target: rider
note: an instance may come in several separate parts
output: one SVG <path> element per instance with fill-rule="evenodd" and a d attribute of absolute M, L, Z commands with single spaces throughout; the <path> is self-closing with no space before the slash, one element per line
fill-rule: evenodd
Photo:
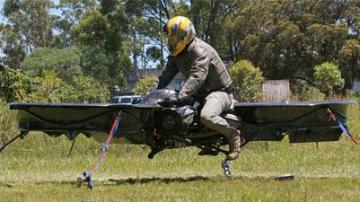
<path fill-rule="evenodd" d="M 204 99 L 204 104 L 200 114 L 201 121 L 205 126 L 222 134 L 226 137 L 229 143 L 229 153 L 226 158 L 229 160 L 234 160 L 238 157 L 240 150 L 240 131 L 230 126 L 225 119 L 220 116 L 223 112 L 232 108 L 233 99 L 232 96 L 233 91 L 232 84 L 232 80 L 224 64 L 215 49 L 205 42 L 196 37 L 195 28 L 188 18 L 181 16 L 176 16 L 168 21 L 165 25 L 163 31 L 168 41 L 168 47 L 171 53 L 168 59 L 166 67 L 159 78 L 158 89 L 165 88 L 175 75 L 180 71 L 186 79 L 183 86 L 178 94 L 178 98 L 180 102 L 187 100 L 189 96 L 194 95 Z"/>

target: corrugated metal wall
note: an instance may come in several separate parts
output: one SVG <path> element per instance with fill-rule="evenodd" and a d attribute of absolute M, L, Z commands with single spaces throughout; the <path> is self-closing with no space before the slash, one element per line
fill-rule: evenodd
<path fill-rule="evenodd" d="M 263 101 L 266 102 L 283 102 L 290 101 L 290 92 L 289 81 L 287 80 L 265 80 L 263 84 Z"/>

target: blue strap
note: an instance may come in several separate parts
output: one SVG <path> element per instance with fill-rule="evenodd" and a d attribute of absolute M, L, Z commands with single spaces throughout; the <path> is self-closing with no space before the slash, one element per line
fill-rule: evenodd
<path fill-rule="evenodd" d="M 115 119 L 113 124 L 113 128 L 112 133 L 110 133 L 106 141 L 102 146 L 100 150 L 101 153 L 98 159 L 98 160 L 92 168 L 87 172 L 85 172 L 83 173 L 84 177 L 84 182 L 85 180 L 88 184 L 88 188 L 92 189 L 94 184 L 93 183 L 92 177 L 93 173 L 97 170 L 104 160 L 106 154 L 109 150 L 109 144 L 112 138 L 114 137 L 118 130 L 121 120 L 121 111 L 120 111 Z M 103 153 L 104 151 L 105 153 Z"/>
<path fill-rule="evenodd" d="M 334 114 L 330 108 L 328 108 L 329 115 L 338 125 L 344 134 L 353 141 L 356 145 L 360 146 L 360 141 L 351 134 L 349 130 L 347 125 L 341 122 L 340 119 L 339 120 L 335 114 Z"/>
<path fill-rule="evenodd" d="M 336 122 L 337 122 L 340 128 L 343 132 L 348 138 L 351 138 L 351 134 L 349 133 L 347 125 L 343 124 L 338 118 L 336 118 Z"/>

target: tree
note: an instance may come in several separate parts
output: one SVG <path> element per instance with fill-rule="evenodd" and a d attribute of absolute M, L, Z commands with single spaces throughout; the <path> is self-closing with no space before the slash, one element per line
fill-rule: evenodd
<path fill-rule="evenodd" d="M 134 65 L 134 69 L 142 68 L 146 68 L 149 60 L 158 61 L 160 62 L 160 67 L 164 67 L 164 59 L 163 52 L 167 49 L 164 49 L 164 44 L 163 39 L 161 35 L 161 31 L 164 24 L 170 16 L 169 10 L 174 7 L 174 3 L 169 0 L 150 0 L 146 1 L 136 0 L 127 0 L 125 6 L 125 12 L 129 19 L 129 26 L 130 34 L 132 39 L 131 44 L 131 49 L 133 57 Z"/>
<path fill-rule="evenodd" d="M 355 1 L 353 1 L 348 4 L 350 4 L 346 9 L 343 19 L 350 28 L 351 34 L 352 35 L 355 37 L 357 37 L 357 40 L 360 40 L 360 23 L 359 25 L 360 19 L 360 6 L 359 2 Z"/>
<path fill-rule="evenodd" d="M 52 41 L 53 33 L 53 24 L 55 16 L 49 13 L 50 9 L 55 8 L 51 0 L 44 0 L 32 1 L 20 0 L 16 1 L 10 0 L 6 0 L 4 3 L 3 13 L 7 20 L 7 25 L 2 25 L 3 29 L 1 30 L 4 37 L 3 45 L 1 48 L 5 54 L 4 63 L 11 68 L 18 69 L 25 55 L 32 52 L 36 47 L 49 47 Z"/>
<path fill-rule="evenodd" d="M 31 54 L 26 56 L 24 60 L 21 64 L 21 68 L 26 75 L 33 77 L 39 76 L 43 70 L 50 70 L 54 71 L 58 74 L 61 79 L 68 83 L 72 82 L 74 77 L 80 76 L 82 73 L 80 65 L 80 57 L 79 50 L 75 48 L 65 48 L 61 49 L 53 48 L 39 48 L 35 50 Z"/>
<path fill-rule="evenodd" d="M 339 70 L 338 66 L 333 63 L 327 62 L 325 62 L 321 64 L 316 66 L 315 67 L 314 77 L 317 83 L 318 88 L 323 92 L 326 94 L 326 98 L 334 94 L 335 89 L 341 89 L 344 85 L 344 79 L 342 79 L 340 70 Z"/>
<path fill-rule="evenodd" d="M 346 38 L 348 38 L 348 30 L 349 28 L 345 25 L 332 25 L 314 24 L 307 28 L 306 36 L 307 35 L 309 43 L 308 44 L 309 46 L 308 51 L 312 52 L 311 56 L 313 60 L 313 64 L 318 64 L 325 61 L 335 61 L 342 46 L 345 44 Z"/>
<path fill-rule="evenodd" d="M 99 11 L 88 11 L 83 17 L 80 22 L 73 27 L 72 32 L 72 36 L 78 43 L 78 45 L 83 45 L 92 46 L 98 48 L 105 48 L 105 43 L 107 34 L 110 30 L 110 23 L 106 17 L 102 15 Z"/>
<path fill-rule="evenodd" d="M 1 58 L 3 64 L 8 66 L 12 68 L 13 69 L 18 69 L 20 68 L 20 64 L 23 60 L 25 56 L 25 47 L 23 43 L 18 39 L 20 38 L 19 33 L 12 29 L 13 28 L 9 25 L 0 24 L 0 35 L 1 41 L 0 46 L 0 50 L 2 50 L 5 55 Z"/>
<path fill-rule="evenodd" d="M 80 21 L 86 11 L 93 10 L 97 9 L 97 4 L 96 0 L 60 0 L 58 5 L 54 6 L 61 12 L 61 15 L 56 18 L 54 22 L 54 28 L 60 33 L 54 36 L 53 45 L 56 47 L 69 47 L 73 44 L 71 38 L 70 39 L 71 33 L 71 28 Z"/>
<path fill-rule="evenodd" d="M 245 59 L 249 60 L 261 68 L 266 78 L 273 79 L 301 79 L 305 81 L 313 81 L 313 74 L 315 65 L 328 61 L 339 62 L 339 54 L 347 40 L 353 39 L 358 36 L 356 23 L 360 19 L 355 11 L 358 11 L 359 4 L 347 1 L 336 1 L 310 0 L 306 1 L 296 0 L 283 0 L 281 1 L 263 1 L 260 5 L 257 0 L 250 2 L 240 10 L 235 21 L 234 31 L 235 41 L 234 47 L 238 50 L 237 58 Z M 351 88 L 347 84 L 345 88 Z"/>
<path fill-rule="evenodd" d="M 19 34 L 19 40 L 25 44 L 27 52 L 31 52 L 34 48 L 41 47 L 49 47 L 53 33 L 53 21 L 55 16 L 50 14 L 49 10 L 55 7 L 51 0 L 26 1 L 24 0 L 15 1 L 9 0 L 4 1 L 4 16 L 8 18 L 9 23 L 12 27 L 13 31 Z"/>
<path fill-rule="evenodd" d="M 208 42 L 217 49 L 219 53 L 224 59 L 229 60 L 233 58 L 234 52 L 232 44 L 234 38 L 232 29 L 233 23 L 237 9 L 247 0 L 220 0 L 213 0 L 209 1 L 197 0 L 169 1 L 171 0 L 150 0 L 148 1 L 133 0 L 129 1 L 126 1 L 126 11 L 131 20 L 131 25 L 133 29 L 133 40 L 138 43 L 149 46 L 149 49 L 145 48 L 139 52 L 133 52 L 134 62 L 136 57 L 141 57 L 142 61 L 144 59 L 143 55 L 146 56 L 145 61 L 148 56 L 158 56 L 157 52 L 162 53 L 163 46 L 164 44 L 161 37 L 161 30 L 163 26 L 168 19 L 177 15 L 182 15 L 188 17 L 193 23 L 197 32 L 197 36 Z M 163 58 L 160 54 L 160 66 L 163 67 Z M 144 52 L 148 54 L 141 54 Z"/>
<path fill-rule="evenodd" d="M 79 24 L 75 25 L 72 30 L 72 36 L 81 51 L 81 62 L 85 73 L 92 76 L 101 82 L 107 84 L 110 90 L 114 90 L 115 86 L 126 87 L 126 77 L 127 73 L 131 67 L 129 45 L 127 42 L 127 23 L 125 15 L 123 11 L 124 8 L 120 6 L 120 3 L 112 2 L 117 4 L 112 6 L 108 5 L 102 5 L 108 8 L 100 7 L 100 11 L 90 11 L 85 13 Z M 101 13 L 103 12 L 110 12 L 108 13 Z M 95 65 L 99 63 L 99 66 Z"/>
<path fill-rule="evenodd" d="M 234 39 L 233 31 L 234 19 L 238 9 L 242 8 L 242 5 L 246 5 L 246 1 L 242 0 L 238 1 L 234 0 L 212 0 L 208 1 L 198 0 L 190 0 L 190 10 L 189 14 L 193 22 L 197 32 L 198 36 L 213 46 L 219 53 L 223 57 L 229 58 L 233 59 L 232 55 L 234 55 L 234 51 L 231 43 Z"/>
<path fill-rule="evenodd" d="M 352 86 L 354 81 L 360 79 L 360 43 L 359 41 L 354 39 L 349 39 L 351 40 L 347 40 L 345 44 L 339 52 L 338 59 L 339 63 L 339 67 L 342 75 L 345 80 L 345 83 L 344 88 L 347 89 L 351 89 Z"/>
<path fill-rule="evenodd" d="M 141 95 L 145 95 L 147 93 L 156 85 L 157 79 L 155 76 L 148 76 L 144 78 L 139 80 L 135 85 L 133 90 L 135 94 Z"/>
<path fill-rule="evenodd" d="M 261 98 L 262 94 L 262 83 L 264 79 L 262 73 L 260 69 L 255 67 L 250 61 L 245 60 L 241 60 L 230 66 L 229 71 L 234 81 L 234 85 L 235 91 L 234 96 L 238 101 L 245 102 L 250 102 L 257 101 Z"/>

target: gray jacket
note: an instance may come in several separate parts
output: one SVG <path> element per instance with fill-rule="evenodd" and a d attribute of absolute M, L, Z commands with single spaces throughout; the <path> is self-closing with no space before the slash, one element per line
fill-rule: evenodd
<path fill-rule="evenodd" d="M 196 37 L 180 54 L 175 57 L 169 56 L 166 67 L 159 79 L 158 89 L 164 88 L 173 78 L 179 71 L 183 74 L 186 80 L 182 88 L 179 93 L 179 97 L 182 97 L 195 94 L 202 96 L 205 96 L 211 92 L 216 91 L 222 91 L 229 87 L 232 83 L 232 80 L 223 62 L 213 47 Z"/>

